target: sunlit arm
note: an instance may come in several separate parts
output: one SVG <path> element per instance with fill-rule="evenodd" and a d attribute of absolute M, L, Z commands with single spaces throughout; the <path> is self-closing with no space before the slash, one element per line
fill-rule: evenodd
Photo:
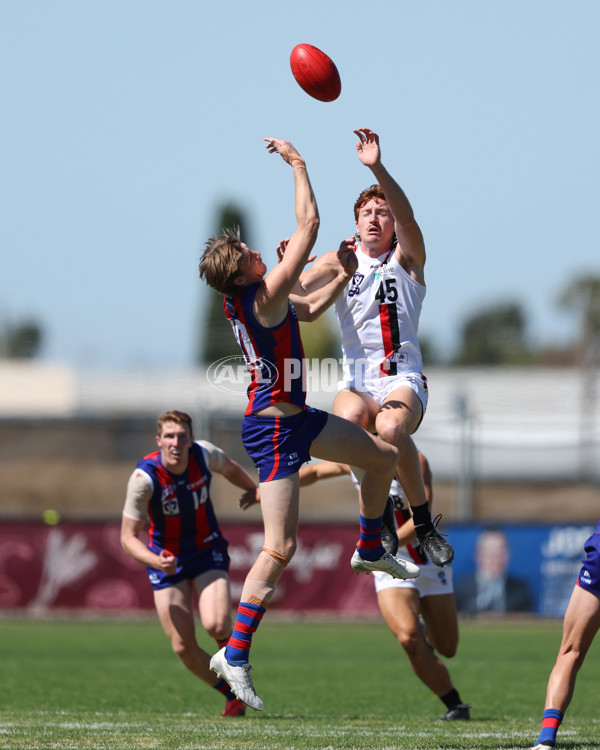
<path fill-rule="evenodd" d="M 302 296 L 294 294 L 290 294 L 290 300 L 293 304 L 299 320 L 303 322 L 312 322 L 321 316 L 335 301 L 340 295 L 352 277 L 342 272 L 326 285 Z"/>
<path fill-rule="evenodd" d="M 330 461 L 321 461 L 314 464 L 305 464 L 300 468 L 299 473 L 300 487 L 307 486 L 315 483 L 320 480 L 346 475 L 350 475 L 351 471 L 349 465 Z"/>
<path fill-rule="evenodd" d="M 121 537 L 121 543 L 123 550 L 135 560 L 149 567 L 159 570 L 163 570 L 168 573 L 175 573 L 177 566 L 176 558 L 164 550 L 159 554 L 153 553 L 139 537 L 145 525 L 145 521 L 131 518 L 124 515 L 122 516 Z"/>

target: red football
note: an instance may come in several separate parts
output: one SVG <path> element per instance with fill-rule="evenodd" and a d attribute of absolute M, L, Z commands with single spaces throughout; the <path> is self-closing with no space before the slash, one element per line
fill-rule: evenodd
<path fill-rule="evenodd" d="M 290 64 L 293 75 L 297 82 L 304 91 L 315 99 L 325 102 L 331 102 L 338 98 L 341 92 L 341 82 L 339 72 L 330 57 L 313 45 L 307 44 L 299 44 L 293 48 L 290 57 Z"/>

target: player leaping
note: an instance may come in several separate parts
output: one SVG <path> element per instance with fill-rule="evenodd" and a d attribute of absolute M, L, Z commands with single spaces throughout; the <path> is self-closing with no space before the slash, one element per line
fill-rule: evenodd
<path fill-rule="evenodd" d="M 356 269 L 354 254 L 343 248 L 335 259 L 336 269 L 327 285 L 292 305 L 289 297 L 304 268 L 317 236 L 320 218 L 304 160 L 290 142 L 271 138 L 266 139 L 269 152 L 278 153 L 294 170 L 296 227 L 280 263 L 268 273 L 260 255 L 234 236 L 223 235 L 209 239 L 200 263 L 200 274 L 211 287 L 224 294 L 226 312 L 253 376 L 248 392 L 249 400 L 242 426 L 242 440 L 259 473 L 265 544 L 245 580 L 234 630 L 228 644 L 211 659 L 211 669 L 228 682 L 241 700 L 257 710 L 264 708 L 250 677 L 249 652 L 252 638 L 275 591 L 276 583 L 295 552 L 299 507 L 299 467 L 313 456 L 350 463 L 364 469 L 360 495 L 360 532 L 358 545 L 350 562 L 356 573 L 382 570 L 402 579 L 419 575 L 419 568 L 411 563 L 402 562 L 385 551 L 381 542 L 382 517 L 397 458 L 397 449 L 354 424 L 306 405 L 303 372 L 303 353 L 298 320 L 312 320 L 339 296 Z"/>
<path fill-rule="evenodd" d="M 421 423 L 427 406 L 428 391 L 417 334 L 419 318 L 426 291 L 424 273 L 426 256 L 423 236 L 408 198 L 382 164 L 378 135 L 366 127 L 353 131 L 359 137 L 356 146 L 360 161 L 369 168 L 378 182 L 361 192 L 355 204 L 357 273 L 336 301 L 335 308 L 342 332 L 344 379 L 333 404 L 333 412 L 362 426 L 399 449 L 397 473 L 410 504 L 420 545 L 433 563 L 440 567 L 450 563 L 454 555 L 452 547 L 436 530 L 429 511 L 417 450 L 411 437 Z M 320 257 L 311 269 L 303 274 L 295 291 L 299 294 L 309 294 L 336 274 L 336 252 L 329 252 Z M 355 245 L 355 238 L 344 240 L 341 246 L 346 249 Z"/>

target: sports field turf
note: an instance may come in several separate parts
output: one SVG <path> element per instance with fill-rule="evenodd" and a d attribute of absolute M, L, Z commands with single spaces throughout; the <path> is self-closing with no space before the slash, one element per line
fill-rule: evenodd
<path fill-rule="evenodd" d="M 199 750 L 376 749 L 529 748 L 537 736 L 547 680 L 560 639 L 560 622 L 462 622 L 459 654 L 447 664 L 463 699 L 473 705 L 471 722 L 434 722 L 444 707 L 412 674 L 402 651 L 381 622 L 313 621 L 280 621 L 274 615 L 263 622 L 254 639 L 252 658 L 255 687 L 266 705 L 263 713 L 249 710 L 246 718 L 220 718 L 224 699 L 190 675 L 174 655 L 156 620 L 61 621 L 0 620 L 0 674 L 3 680 L 0 707 L 0 748 L 27 749 L 65 748 Z M 600 692 L 599 650 L 595 642 L 579 677 L 575 696 L 559 735 L 561 749 L 589 750 L 600 747 L 600 720 L 597 709 Z M 202 637 L 199 642 L 212 653 L 217 647 Z"/>

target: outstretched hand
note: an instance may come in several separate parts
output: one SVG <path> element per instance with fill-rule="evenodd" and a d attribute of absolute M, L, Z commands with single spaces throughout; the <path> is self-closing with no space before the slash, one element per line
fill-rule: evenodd
<path fill-rule="evenodd" d="M 272 138 L 263 138 L 266 142 L 266 147 L 270 153 L 279 153 L 284 160 L 293 167 L 298 166 L 305 166 L 304 160 L 292 144 L 288 141 Z"/>
<path fill-rule="evenodd" d="M 282 261 L 288 244 L 289 244 L 290 238 L 286 238 L 281 240 L 276 250 L 278 259 L 278 263 Z M 308 258 L 306 262 L 307 264 L 315 260 L 317 256 L 316 254 L 311 254 Z"/>
<path fill-rule="evenodd" d="M 354 276 L 358 267 L 358 260 L 355 251 L 355 239 L 353 235 L 341 242 L 337 253 L 337 257 L 347 277 Z"/>
<path fill-rule="evenodd" d="M 360 161 L 367 167 L 373 167 L 379 163 L 381 156 L 379 144 L 379 136 L 372 130 L 365 128 L 360 128 L 353 131 L 360 140 L 356 143 L 356 147 Z"/>

